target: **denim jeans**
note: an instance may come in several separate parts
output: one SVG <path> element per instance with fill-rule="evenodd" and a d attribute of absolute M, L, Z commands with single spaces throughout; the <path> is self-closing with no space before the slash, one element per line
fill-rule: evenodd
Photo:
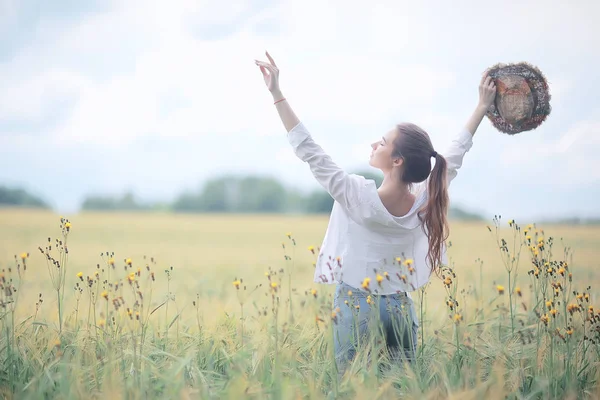
<path fill-rule="evenodd" d="M 385 295 L 379 295 L 371 294 L 371 305 L 367 300 L 369 293 L 350 286 L 342 282 L 337 285 L 334 297 L 333 308 L 335 312 L 339 307 L 334 325 L 334 350 L 339 376 L 342 376 L 348 364 L 354 358 L 356 351 L 361 349 L 378 329 L 381 333 L 380 338 L 385 339 L 385 347 L 388 351 L 391 362 L 400 364 L 404 359 L 412 364 L 415 359 L 419 323 L 413 301 L 404 293 Z"/>

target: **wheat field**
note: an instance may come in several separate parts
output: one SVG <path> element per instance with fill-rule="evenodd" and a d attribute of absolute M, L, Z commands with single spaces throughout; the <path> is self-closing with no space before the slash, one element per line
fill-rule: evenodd
<path fill-rule="evenodd" d="M 361 352 L 344 378 L 338 382 L 332 355 L 332 325 L 339 310 L 332 310 L 333 286 L 313 283 L 313 262 L 327 225 L 327 216 L 151 214 L 86 213 L 63 217 L 48 211 L 8 209 L 0 210 L 0 268 L 2 272 L 0 323 L 1 391 L 6 398 L 283 398 L 530 398 L 600 397 L 598 382 L 600 343 L 599 255 L 600 227 L 537 226 L 534 221 L 511 221 L 505 217 L 482 223 L 452 222 L 449 251 L 450 265 L 423 290 L 412 293 L 420 322 L 418 355 L 415 366 L 392 366 L 382 373 L 378 363 L 369 361 Z"/>

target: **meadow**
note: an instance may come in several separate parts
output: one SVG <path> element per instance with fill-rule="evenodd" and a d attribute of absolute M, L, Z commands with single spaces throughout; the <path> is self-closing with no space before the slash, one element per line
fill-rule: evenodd
<path fill-rule="evenodd" d="M 373 399 L 404 398 L 599 398 L 600 311 L 599 286 L 600 226 L 537 226 L 534 221 L 510 221 L 509 215 L 483 222 L 451 222 L 449 265 L 422 290 L 411 293 L 420 319 L 418 356 L 414 366 L 390 366 L 383 370 L 361 351 L 342 381 L 337 381 L 330 336 L 338 314 L 352 310 L 332 310 L 333 286 L 313 283 L 313 264 L 327 225 L 327 216 L 249 215 L 220 215 L 85 213 L 62 217 L 47 211 L 0 209 L 0 330 L 0 392 L 6 398 L 267 398 L 280 399 L 369 398 Z M 375 352 L 380 344 L 373 340 L 367 347 Z"/>

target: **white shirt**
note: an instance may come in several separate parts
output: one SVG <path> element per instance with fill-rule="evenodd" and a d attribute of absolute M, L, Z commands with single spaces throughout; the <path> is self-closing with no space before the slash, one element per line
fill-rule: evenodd
<path fill-rule="evenodd" d="M 319 251 L 314 274 L 314 282 L 326 284 L 335 284 L 342 281 L 356 288 L 361 288 L 366 277 L 370 279 L 368 287 L 374 294 L 388 294 L 413 291 L 429 282 L 431 267 L 426 260 L 428 249 L 428 239 L 416 213 L 427 201 L 427 181 L 412 186 L 416 199 L 414 205 L 406 215 L 399 217 L 391 215 L 380 200 L 375 181 L 353 174 L 348 174 L 336 164 L 312 138 L 305 125 L 301 122 L 288 132 L 288 139 L 296 155 L 303 161 L 309 164 L 310 169 L 316 179 L 335 200 L 324 239 Z M 454 179 L 466 153 L 471 148 L 473 135 L 464 128 L 456 136 L 447 150 L 441 154 L 446 158 L 448 169 L 448 184 Z M 442 263 L 447 264 L 446 247 L 442 246 Z M 413 260 L 412 266 L 404 264 L 407 259 Z M 377 275 L 383 278 L 381 282 L 377 282 Z M 401 261 L 401 265 L 395 260 L 398 256 Z"/>

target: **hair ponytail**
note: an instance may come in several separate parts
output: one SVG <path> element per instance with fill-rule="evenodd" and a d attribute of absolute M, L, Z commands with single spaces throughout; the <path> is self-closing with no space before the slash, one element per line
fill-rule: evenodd
<path fill-rule="evenodd" d="M 435 165 L 430 175 L 428 183 L 428 200 L 424 210 L 423 226 L 429 239 L 429 248 L 427 257 L 431 265 L 432 271 L 437 271 L 441 263 L 442 250 L 442 246 L 449 236 L 449 230 L 447 216 L 449 198 L 448 194 L 447 171 L 447 163 L 444 157 L 440 154 L 436 154 L 435 159 Z"/>
<path fill-rule="evenodd" d="M 403 123 L 396 125 L 399 133 L 394 142 L 394 150 L 392 154 L 394 158 L 399 157 L 404 159 L 404 169 L 401 181 L 409 184 L 422 182 L 428 179 L 428 200 L 426 205 L 420 209 L 418 215 L 428 239 L 429 248 L 427 256 L 432 271 L 437 271 L 442 261 L 442 246 L 450 234 L 447 219 L 448 202 L 449 203 L 447 175 L 447 161 L 442 155 L 435 152 L 429 136 L 423 129 L 412 123 Z M 431 167 L 431 157 L 435 157 L 435 164 L 432 171 Z"/>

